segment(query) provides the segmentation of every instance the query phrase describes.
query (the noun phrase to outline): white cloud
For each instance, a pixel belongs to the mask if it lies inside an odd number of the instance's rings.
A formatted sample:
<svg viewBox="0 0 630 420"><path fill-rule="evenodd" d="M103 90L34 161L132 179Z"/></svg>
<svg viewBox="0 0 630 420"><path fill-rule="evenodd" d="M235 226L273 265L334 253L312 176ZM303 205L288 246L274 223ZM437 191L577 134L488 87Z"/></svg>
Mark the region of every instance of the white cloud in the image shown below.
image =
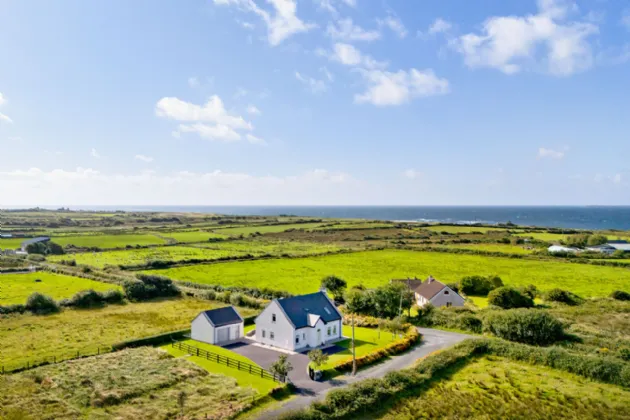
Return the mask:
<svg viewBox="0 0 630 420"><path fill-rule="evenodd" d="M0 113L0 123L3 122L8 123L12 123L13 121L10 117L2 113ZM4 105L7 102L5 98L1 92L0 94L0 106Z"/></svg>
<svg viewBox="0 0 630 420"><path fill-rule="evenodd" d="M266 145L266 144L265 140L248 133L246 136L247 141L252 144L255 144Z"/></svg>
<svg viewBox="0 0 630 420"><path fill-rule="evenodd" d="M414 169L408 169L404 171L403 176L404 176L409 179L416 179L422 176L422 173Z"/></svg>
<svg viewBox="0 0 630 420"><path fill-rule="evenodd" d="M246 110L247 112L248 113L252 115L261 115L261 111L254 105L250 105L252 104L248 105Z"/></svg>
<svg viewBox="0 0 630 420"><path fill-rule="evenodd" d="M188 79L188 83L189 87L194 88L196 88L200 86L200 83L197 77L189 77Z"/></svg>
<svg viewBox="0 0 630 420"><path fill-rule="evenodd" d="M314 94L319 94L324 92L328 89L325 81L312 78L308 76L304 76L298 72L295 72L296 79L308 87L309 90Z"/></svg>
<svg viewBox="0 0 630 420"><path fill-rule="evenodd" d="M451 30L452 26L453 25L449 22L441 18L437 18L431 25L428 30L428 33L431 35L439 34L440 33L445 33Z"/></svg>
<svg viewBox="0 0 630 420"><path fill-rule="evenodd" d="M383 68L387 66L387 62L378 62L368 55L364 55L356 48L352 45L344 43L336 43L333 47L333 52L329 57L333 60L345 65L356 67L362 67L370 69L379 68Z"/></svg>
<svg viewBox="0 0 630 420"><path fill-rule="evenodd" d="M551 149L540 147L538 151L538 158L541 159L545 158L558 159L563 159L565 155L565 151L558 151Z"/></svg>
<svg viewBox="0 0 630 420"><path fill-rule="evenodd" d="M618 174L615 175L611 177L611 181L616 184L620 184L622 181L622 175L618 173Z"/></svg>
<svg viewBox="0 0 630 420"><path fill-rule="evenodd" d="M273 13L267 10L261 8L252 0L213 0L216 5L228 5L235 6L244 11L255 13L267 24L268 36L269 45L276 46L286 39L297 33L306 32L316 27L314 23L307 23L298 18L296 0L266 0L273 7Z"/></svg>
<svg viewBox="0 0 630 420"><path fill-rule="evenodd" d="M407 31L404 25L401 20L397 17L391 15L383 19L376 20L380 26L387 27L393 32L401 39L406 37Z"/></svg>
<svg viewBox="0 0 630 420"><path fill-rule="evenodd" d="M252 124L246 121L241 116L233 115L227 112L222 101L219 96L214 95L202 106L186 102L174 97L164 97L157 102L155 111L157 116L171 119L179 121L198 122L209 122L227 126L236 129L252 130Z"/></svg>
<svg viewBox="0 0 630 420"><path fill-rule="evenodd" d="M622 25L626 27L629 31L630 29L630 9L625 9L627 10L624 10L621 20Z"/></svg>
<svg viewBox="0 0 630 420"><path fill-rule="evenodd" d="M6 103L6 99L5 99L3 94L0 91L0 106L4 105Z"/></svg>
<svg viewBox="0 0 630 420"><path fill-rule="evenodd" d="M239 98L247 96L249 92L248 91L248 90L242 87L238 87L234 95L234 99L239 99Z"/></svg>
<svg viewBox="0 0 630 420"><path fill-rule="evenodd" d="M367 31L359 26L354 24L351 18L337 20L336 24L331 22L328 26L326 32L331 38L349 42L356 41L373 41L380 38L381 35L379 31Z"/></svg>
<svg viewBox="0 0 630 420"><path fill-rule="evenodd" d="M320 67L320 71L325 75L326 79L330 82L334 81L334 77L332 73L326 68L328 67L322 66L324 67Z"/></svg>
<svg viewBox="0 0 630 420"><path fill-rule="evenodd" d="M484 22L481 34L469 33L452 41L451 45L464 56L465 63L471 68L484 67L496 68L507 74L513 74L523 70L541 68L553 75L564 76L588 69L592 65L593 59L592 47L587 39L598 32L598 26L593 23L567 20L569 15L576 7L573 2L558 0L538 0L538 14L520 17L516 16L491 17Z"/></svg>
<svg viewBox="0 0 630 420"><path fill-rule="evenodd" d="M379 70L361 71L368 85L367 91L361 94L355 95L354 99L356 103L369 103L378 106L387 106L400 105L409 102L412 98L440 95L445 94L449 92L449 83L446 79L438 78L430 68L423 71L413 68L408 71L400 70L396 72L391 72Z"/></svg>
<svg viewBox="0 0 630 420"><path fill-rule="evenodd" d="M336 16L338 12L336 4L343 4L343 5L355 8L356 6L356 0L315 0L319 8L327 11Z"/></svg>
<svg viewBox="0 0 630 420"><path fill-rule="evenodd" d="M242 27L246 29L251 30L255 29L255 25L253 23L245 21L239 20L237 20L237 23Z"/></svg>
<svg viewBox="0 0 630 420"><path fill-rule="evenodd" d="M140 154L138 154L134 156L135 161L136 160L139 160L147 163L151 162L155 159L152 157Z"/></svg>
<svg viewBox="0 0 630 420"><path fill-rule="evenodd" d="M181 133L195 133L204 138L228 142L237 141L241 139L241 135L232 128L227 125L221 124L211 125L200 123L193 124L180 124L177 130Z"/></svg>
<svg viewBox="0 0 630 420"><path fill-rule="evenodd" d="M92 147L90 155L95 158L100 160L101 156L94 147L93 149Z"/></svg>

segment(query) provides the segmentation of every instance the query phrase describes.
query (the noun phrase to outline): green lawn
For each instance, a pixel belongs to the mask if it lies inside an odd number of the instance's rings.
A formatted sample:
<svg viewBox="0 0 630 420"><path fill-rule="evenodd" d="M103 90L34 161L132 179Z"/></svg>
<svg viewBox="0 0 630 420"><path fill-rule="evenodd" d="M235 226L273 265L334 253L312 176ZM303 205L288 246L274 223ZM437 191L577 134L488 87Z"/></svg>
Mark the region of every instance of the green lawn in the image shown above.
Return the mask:
<svg viewBox="0 0 630 420"><path fill-rule="evenodd" d="M424 388L390 406L383 405L381 410L365 418L389 420L407 420L423 418L448 419L490 419L494 418L517 419L627 419L630 412L630 390L615 386L591 381L579 376L544 367L523 364L496 357L488 356L470 363L459 370L453 370L440 381L434 382L428 389Z"/></svg>
<svg viewBox="0 0 630 420"><path fill-rule="evenodd" d="M356 356L359 357L378 349L384 347L398 338L389 333L381 330L379 338L379 330L370 328L355 327L355 348ZM330 355L327 364L321 367L322 370L331 369L337 363L352 357L351 345L352 330L351 326L344 325L342 328L343 335L349 339L336 343L336 344L347 349L344 351Z"/></svg>
<svg viewBox="0 0 630 420"><path fill-rule="evenodd" d="M67 309L55 315L37 316L28 314L5 316L0 323L0 341L2 348L0 355L0 366L5 365L7 369L17 366L22 366L26 363L55 357L66 358L76 355L77 351L84 353L95 353L99 347L104 348L118 342L138 338L189 328L192 319L202 311L227 305L222 303L185 298L107 306L99 309L79 310ZM256 311L245 308L238 308L239 313L244 317L255 315Z"/></svg>
<svg viewBox="0 0 630 420"><path fill-rule="evenodd" d="M0 240L0 249L4 250L5 249L18 249L21 247L21 243L29 238L9 238L5 239L3 238L1 239Z"/></svg>
<svg viewBox="0 0 630 420"><path fill-rule="evenodd" d="M177 232L159 233L159 236L176 240L179 243L184 243L207 242L211 238L226 238L227 236L216 233L198 230L193 231L183 231Z"/></svg>
<svg viewBox="0 0 630 420"><path fill-rule="evenodd" d="M103 249L124 247L128 245L132 246L139 245L161 245L166 242L157 236L149 234L121 234L119 235L87 235L71 236L55 237L51 238L52 241L63 246L73 245L77 247L97 247Z"/></svg>
<svg viewBox="0 0 630 420"><path fill-rule="evenodd" d="M161 346L162 349L167 351L175 357L183 357L212 373L225 375L232 377L237 380L238 386L245 388L250 387L255 388L261 395L265 395L281 384L272 380L262 378L257 375L249 374L247 371L241 370L200 357L189 355L185 352L173 347L170 345ZM258 366L255 362L244 356L221 347L193 340L185 340L183 343L203 349L230 358L234 360Z"/></svg>
<svg viewBox="0 0 630 420"><path fill-rule="evenodd" d="M290 229L301 229L308 230L322 225L322 223L302 223L300 224L269 225L265 226L248 226L238 227L219 229L215 229L214 232L220 234L232 236L238 236L242 235L247 236L254 233L272 233L283 232Z"/></svg>
<svg viewBox="0 0 630 420"><path fill-rule="evenodd" d="M120 287L115 285L104 283L82 278L44 272L34 272L36 273L18 274L4 274L0 275L0 305L16 304L17 303L24 304L31 293L35 292L39 292L57 299L68 298L79 291L91 289L98 291L102 291L114 289L120 289ZM39 283L35 280L41 280Z"/></svg>
<svg viewBox="0 0 630 420"><path fill-rule="evenodd" d="M468 233L477 232L486 233L489 231L499 232L506 231L506 228L491 227L469 226L463 225L459 226L441 225L434 225L420 228L437 232L447 232L452 234L463 233Z"/></svg>
<svg viewBox="0 0 630 420"><path fill-rule="evenodd" d="M247 261L190 266L151 271L178 280L220 285L268 288L287 291L297 294L317 291L323 276L334 274L345 279L350 286L358 284L373 287L384 284L393 278L419 277L425 278L431 275L446 283L459 281L462 277L470 275L499 275L507 285L522 286L533 284L543 291L558 287L569 290L583 297L606 296L616 289L628 289L630 282L630 269L571 263L560 261L546 261L445 253L395 250L383 250L302 258Z"/></svg>

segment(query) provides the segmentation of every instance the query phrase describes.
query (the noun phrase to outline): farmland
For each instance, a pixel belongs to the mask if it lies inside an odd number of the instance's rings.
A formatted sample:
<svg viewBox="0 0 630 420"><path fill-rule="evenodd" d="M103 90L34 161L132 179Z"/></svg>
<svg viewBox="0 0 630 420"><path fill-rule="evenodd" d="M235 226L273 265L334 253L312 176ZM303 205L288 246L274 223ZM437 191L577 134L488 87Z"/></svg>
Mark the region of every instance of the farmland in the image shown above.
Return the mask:
<svg viewBox="0 0 630 420"><path fill-rule="evenodd" d="M478 250L488 252L493 252L509 254L514 254L525 255L533 253L533 249L528 249L522 246L516 245L503 244L495 243L479 243L477 244L460 244L438 245L435 246L450 248L455 249Z"/></svg>
<svg viewBox="0 0 630 420"><path fill-rule="evenodd" d="M450 234L468 233L479 232L483 233L492 232L504 232L507 230L505 228L491 227L475 226L459 225L433 225L420 228L423 229L430 230L436 232L446 232Z"/></svg>
<svg viewBox="0 0 630 420"><path fill-rule="evenodd" d="M241 236L239 235L247 236L251 234L259 233L261 234L282 232L291 229L301 229L308 230L322 225L322 223L300 223L298 224L268 225L238 227L215 229L214 232L219 234L233 236Z"/></svg>
<svg viewBox="0 0 630 420"><path fill-rule="evenodd" d="M157 236L149 234L122 234L118 235L90 235L68 236L56 237L52 238L53 241L65 247L71 245L82 248L89 248L94 247L103 249L114 248L122 248L127 246L144 245L161 245L166 242Z"/></svg>
<svg viewBox="0 0 630 420"><path fill-rule="evenodd" d="M101 308L86 310L75 310L67 309L57 314L44 316L26 315L13 315L5 316L0 324L0 341L2 345L0 356L0 366L12 367L54 356L58 358L76 355L77 351L84 353L96 353L98 347L108 347L117 342L154 335L190 327L190 321L201 311L226 305L221 303L191 299L171 299L139 303L131 303L124 305L111 305ZM251 309L239 308L239 313L245 317L257 313Z"/></svg>
<svg viewBox="0 0 630 420"><path fill-rule="evenodd" d="M173 358L163 351L150 348L139 348L38 368L31 371L0 377L0 417L10 419L112 418L159 419L177 418L182 411L189 418L200 418L209 413L216 419L231 417L249 405L256 392L253 388L238 387L235 379L223 375L210 373L183 358ZM178 395L183 394L187 395L183 407L178 402Z"/></svg>
<svg viewBox="0 0 630 420"><path fill-rule="evenodd" d="M624 268L608 267L563 262L531 260L444 253L388 250L384 250L304 258L249 261L180 267L162 270L154 270L153 273L165 275L176 280L231 286L266 287L298 294L317 291L322 277L333 274L340 276L351 285L362 284L368 287L380 286L393 278L417 277L424 278L431 275L445 282L455 282L468 275L500 275L505 284L517 286L535 285L542 291L558 287L572 291L584 297L597 296L606 296L614 290L627 288L630 277L630 270Z"/></svg>
<svg viewBox="0 0 630 420"><path fill-rule="evenodd" d="M167 238L171 239L179 243L185 243L206 242L210 239L222 239L228 236L216 233L198 230L193 231L182 231L162 233L158 235Z"/></svg>
<svg viewBox="0 0 630 420"><path fill-rule="evenodd" d="M578 376L543 367L527 365L496 357L485 357L469 364L458 370L454 370L441 381L433 384L429 389L420 391L419 395L409 397L369 417L387 420L430 418L455 419L468 418L521 418L525 419L586 418L625 419L630 411L630 391L616 386L593 382Z"/></svg>
<svg viewBox="0 0 630 420"><path fill-rule="evenodd" d="M0 305L19 304L24 304L31 293L35 292L39 292L57 299L68 298L77 292L83 290L92 289L98 291L102 291L120 288L118 286L81 278L44 272L33 272L35 273L17 274L4 274L0 276Z"/></svg>
<svg viewBox="0 0 630 420"><path fill-rule="evenodd" d="M566 240L569 235L567 234L552 233L546 232L532 232L528 233L519 233L515 235L526 238L532 237L531 238L547 242L551 242L555 243Z"/></svg>
<svg viewBox="0 0 630 420"><path fill-rule="evenodd" d="M21 247L21 243L27 239L28 238L4 238L0 239L0 249L18 249Z"/></svg>

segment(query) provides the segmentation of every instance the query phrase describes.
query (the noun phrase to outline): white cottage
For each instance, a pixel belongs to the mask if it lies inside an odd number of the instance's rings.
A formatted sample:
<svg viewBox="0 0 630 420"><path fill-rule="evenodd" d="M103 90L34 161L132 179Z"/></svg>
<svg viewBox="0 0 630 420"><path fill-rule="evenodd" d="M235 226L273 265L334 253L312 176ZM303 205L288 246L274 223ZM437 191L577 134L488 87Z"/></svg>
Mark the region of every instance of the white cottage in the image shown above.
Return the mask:
<svg viewBox="0 0 630 420"><path fill-rule="evenodd" d="M255 320L256 326L256 341L268 345L298 352L317 347L336 341L342 337L342 316L325 292L321 291L316 293L280 299L274 299Z"/></svg>
<svg viewBox="0 0 630 420"><path fill-rule="evenodd" d="M423 281L418 279L412 279L393 280L391 281L405 283L414 294L418 306L423 307L430 303L434 307L448 306L464 306L465 299L451 288L430 276L427 280Z"/></svg>
<svg viewBox="0 0 630 420"><path fill-rule="evenodd" d="M191 338L195 340L211 344L220 345L243 337L244 320L238 313L234 307L230 306L201 312L191 323Z"/></svg>

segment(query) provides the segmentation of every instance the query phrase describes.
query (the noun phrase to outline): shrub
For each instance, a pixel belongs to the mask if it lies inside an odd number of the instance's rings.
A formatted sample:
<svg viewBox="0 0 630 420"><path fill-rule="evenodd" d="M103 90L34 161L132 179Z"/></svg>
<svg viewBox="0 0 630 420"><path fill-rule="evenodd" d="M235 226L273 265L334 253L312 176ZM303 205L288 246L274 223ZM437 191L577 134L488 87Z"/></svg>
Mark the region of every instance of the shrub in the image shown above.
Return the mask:
<svg viewBox="0 0 630 420"><path fill-rule="evenodd" d="M490 292L488 296L488 303L491 305L497 306L504 309L525 308L531 308L534 304L532 298L516 289L511 287L500 287Z"/></svg>
<svg viewBox="0 0 630 420"><path fill-rule="evenodd" d="M546 296L546 300L551 301L562 303L570 305L576 305L581 303L582 299L578 296L570 292L557 288L556 288L549 291Z"/></svg>
<svg viewBox="0 0 630 420"><path fill-rule="evenodd" d="M123 283L123 288L127 299L139 301L151 299L159 297L165 297L178 296L180 293L179 289L173 284L172 280L164 276L143 274L137 274L137 280L125 280Z"/></svg>
<svg viewBox="0 0 630 420"><path fill-rule="evenodd" d="M112 304L120 304L124 302L124 296L123 292L117 289L110 289L112 290L108 290L103 293L103 298L107 303Z"/></svg>
<svg viewBox="0 0 630 420"><path fill-rule="evenodd" d="M619 357L626 361L630 361L630 348L622 348L619 351Z"/></svg>
<svg viewBox="0 0 630 420"><path fill-rule="evenodd" d="M25 305L19 304L13 304L2 307L4 306L0 306L0 315L15 313L17 313L21 314L27 311Z"/></svg>
<svg viewBox="0 0 630 420"><path fill-rule="evenodd" d="M492 290L503 285L502 280L497 276L486 277L482 276L466 276L460 282L460 290L467 295L485 296Z"/></svg>
<svg viewBox="0 0 630 420"><path fill-rule="evenodd" d="M79 308L89 308L93 307L102 306L105 304L104 296L102 294L91 289L88 290L80 291L75 294L69 301L69 306L73 306Z"/></svg>
<svg viewBox="0 0 630 420"><path fill-rule="evenodd" d="M243 302L243 296L239 293L233 293L230 295L229 302L230 304L236 306L242 306Z"/></svg>
<svg viewBox="0 0 630 420"><path fill-rule="evenodd" d="M529 285L524 287L522 291L525 295L529 296L532 300L536 298L538 295L538 291L535 285L531 284Z"/></svg>
<svg viewBox="0 0 630 420"><path fill-rule="evenodd" d="M622 301L629 301L630 299L630 293L624 291L616 290L611 293L611 298Z"/></svg>
<svg viewBox="0 0 630 420"><path fill-rule="evenodd" d="M34 313L38 314L55 313L60 311L60 306L52 297L44 295L38 292L33 292L28 298L25 307L28 310Z"/></svg>
<svg viewBox="0 0 630 420"><path fill-rule="evenodd" d="M547 312L533 309L513 309L511 310L491 313L486 316L484 320L484 330L490 332L498 337L512 341L535 345L548 345L563 339L565 336L561 322Z"/></svg>

